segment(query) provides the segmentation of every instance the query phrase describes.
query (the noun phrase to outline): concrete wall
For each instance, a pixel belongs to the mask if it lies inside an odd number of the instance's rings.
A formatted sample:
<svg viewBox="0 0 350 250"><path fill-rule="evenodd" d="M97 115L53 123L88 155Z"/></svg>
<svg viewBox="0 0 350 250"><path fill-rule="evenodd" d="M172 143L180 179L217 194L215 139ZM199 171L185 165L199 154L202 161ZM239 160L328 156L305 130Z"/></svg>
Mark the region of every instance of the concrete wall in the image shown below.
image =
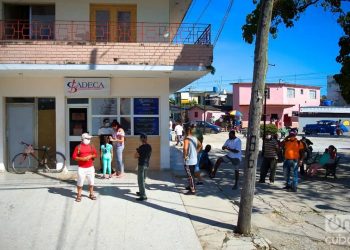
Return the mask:
<svg viewBox="0 0 350 250"><path fill-rule="evenodd" d="M0 133L0 169L4 169L4 164L6 157L4 157L6 147L5 140L5 97L56 97L56 149L67 154L66 147L67 142L66 133L66 120L67 118L64 91L64 77L52 77L48 76L38 77L27 77L23 76L2 78L0 80ZM111 95L107 97L160 97L159 102L160 108L159 112L160 116L160 168L165 169L170 168L170 155L168 139L168 128L169 106L168 102L169 84L169 78L111 78Z"/></svg>

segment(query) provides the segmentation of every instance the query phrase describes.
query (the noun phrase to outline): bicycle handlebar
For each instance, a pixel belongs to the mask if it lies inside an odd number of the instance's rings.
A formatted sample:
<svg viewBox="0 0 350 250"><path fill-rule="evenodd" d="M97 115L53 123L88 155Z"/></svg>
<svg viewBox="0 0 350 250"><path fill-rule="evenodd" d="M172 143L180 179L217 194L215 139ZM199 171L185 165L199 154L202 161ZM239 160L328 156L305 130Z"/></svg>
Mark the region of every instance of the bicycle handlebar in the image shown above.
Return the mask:
<svg viewBox="0 0 350 250"><path fill-rule="evenodd" d="M50 149L50 147L46 146L42 146L42 148L34 148L32 144L29 144L23 141L21 141L21 144L24 145L29 146L27 147L32 146L34 150L42 150L49 151Z"/></svg>

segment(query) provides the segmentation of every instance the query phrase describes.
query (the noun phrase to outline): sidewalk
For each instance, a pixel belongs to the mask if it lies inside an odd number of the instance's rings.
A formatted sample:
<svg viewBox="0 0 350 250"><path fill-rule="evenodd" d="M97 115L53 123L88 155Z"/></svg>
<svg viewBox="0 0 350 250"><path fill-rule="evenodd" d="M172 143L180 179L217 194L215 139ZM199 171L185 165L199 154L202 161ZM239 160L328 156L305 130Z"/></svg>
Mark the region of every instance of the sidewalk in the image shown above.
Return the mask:
<svg viewBox="0 0 350 250"><path fill-rule="evenodd" d="M135 201L135 192L138 191L136 175L132 173L128 173L125 179L102 180L96 179L96 187L97 201L92 201L87 198L86 188L83 189L85 195L80 203L74 202L75 192L75 181L62 181L37 174L28 173L20 175L6 173L0 175L0 190L1 194L0 207L0 249L34 249L38 250L65 249L162 249L201 249L200 243L179 195L173 183L169 172L151 172L148 181L148 201L140 203Z"/></svg>

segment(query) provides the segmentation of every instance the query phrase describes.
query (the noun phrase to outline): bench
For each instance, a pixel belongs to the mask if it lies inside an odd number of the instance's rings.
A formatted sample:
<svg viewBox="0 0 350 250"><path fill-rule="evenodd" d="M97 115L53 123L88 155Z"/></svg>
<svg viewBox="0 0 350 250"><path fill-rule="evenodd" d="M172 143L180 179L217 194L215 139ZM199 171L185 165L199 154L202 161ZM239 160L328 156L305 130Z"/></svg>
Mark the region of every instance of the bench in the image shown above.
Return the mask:
<svg viewBox="0 0 350 250"><path fill-rule="evenodd" d="M342 157L338 156L337 156L334 163L329 163L324 165L324 169L326 170L325 177L326 178L330 175L334 177L335 180L337 178L336 174L336 170L338 166L340 158Z"/></svg>

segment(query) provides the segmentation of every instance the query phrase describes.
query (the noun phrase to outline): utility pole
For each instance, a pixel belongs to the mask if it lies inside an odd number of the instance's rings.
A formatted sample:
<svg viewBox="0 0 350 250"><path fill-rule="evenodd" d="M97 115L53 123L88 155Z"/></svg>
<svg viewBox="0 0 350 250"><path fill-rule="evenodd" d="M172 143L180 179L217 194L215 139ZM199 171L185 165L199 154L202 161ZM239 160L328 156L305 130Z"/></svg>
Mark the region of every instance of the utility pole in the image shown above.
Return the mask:
<svg viewBox="0 0 350 250"><path fill-rule="evenodd" d="M271 20L274 0L261 0L261 7L255 46L254 59L254 65L253 80L249 113L249 123L245 157L243 189L242 188L237 226L237 232L243 234L249 234L251 230L251 219L256 177L256 169L259 150L259 144L260 124L264 94L266 73L268 64L267 58L268 42L269 31L271 24Z"/></svg>

